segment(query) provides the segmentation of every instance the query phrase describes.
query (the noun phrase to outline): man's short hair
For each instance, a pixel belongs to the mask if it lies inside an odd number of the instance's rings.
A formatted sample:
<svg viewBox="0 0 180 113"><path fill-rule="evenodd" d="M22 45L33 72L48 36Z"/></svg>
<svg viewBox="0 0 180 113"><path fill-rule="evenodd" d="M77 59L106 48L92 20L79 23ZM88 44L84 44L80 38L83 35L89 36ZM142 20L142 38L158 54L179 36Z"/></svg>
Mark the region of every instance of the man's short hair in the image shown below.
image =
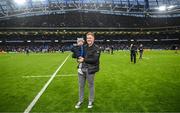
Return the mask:
<svg viewBox="0 0 180 113"><path fill-rule="evenodd" d="M94 37L95 37L94 33L93 32L89 32L85 35L87 36L90 35Z"/></svg>

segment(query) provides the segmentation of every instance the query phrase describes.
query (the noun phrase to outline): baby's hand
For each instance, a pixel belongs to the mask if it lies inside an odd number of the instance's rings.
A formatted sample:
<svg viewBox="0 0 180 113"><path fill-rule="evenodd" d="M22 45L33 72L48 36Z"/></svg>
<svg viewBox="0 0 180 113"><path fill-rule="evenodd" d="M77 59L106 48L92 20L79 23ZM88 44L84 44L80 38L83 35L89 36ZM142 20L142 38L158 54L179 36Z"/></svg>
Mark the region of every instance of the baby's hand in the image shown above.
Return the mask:
<svg viewBox="0 0 180 113"><path fill-rule="evenodd" d="M84 60L84 58L83 57L79 57L78 62L82 63Z"/></svg>
<svg viewBox="0 0 180 113"><path fill-rule="evenodd" d="M84 58L82 57L78 57L78 59Z"/></svg>

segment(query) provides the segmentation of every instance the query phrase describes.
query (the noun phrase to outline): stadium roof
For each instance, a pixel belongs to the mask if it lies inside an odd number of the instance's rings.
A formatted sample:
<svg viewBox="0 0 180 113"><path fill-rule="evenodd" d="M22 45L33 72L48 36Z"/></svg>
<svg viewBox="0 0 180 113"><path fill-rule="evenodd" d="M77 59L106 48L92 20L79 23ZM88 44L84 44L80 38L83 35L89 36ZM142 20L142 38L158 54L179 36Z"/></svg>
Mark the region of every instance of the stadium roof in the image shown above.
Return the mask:
<svg viewBox="0 0 180 113"><path fill-rule="evenodd" d="M92 11L109 14L124 15L142 16L147 15L154 17L165 17L169 16L180 17L180 0L0 0L0 19L4 19L12 17L32 16L39 15L43 15L55 13L56 14L60 14L65 13L69 11L80 11L87 12Z"/></svg>

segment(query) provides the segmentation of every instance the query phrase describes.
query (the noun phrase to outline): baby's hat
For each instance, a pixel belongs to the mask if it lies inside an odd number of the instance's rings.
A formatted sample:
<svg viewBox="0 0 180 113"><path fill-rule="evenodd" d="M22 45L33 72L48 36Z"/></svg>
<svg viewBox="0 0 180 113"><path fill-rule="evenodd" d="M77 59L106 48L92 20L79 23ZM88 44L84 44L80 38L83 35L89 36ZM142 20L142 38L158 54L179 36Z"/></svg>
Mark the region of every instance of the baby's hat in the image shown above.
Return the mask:
<svg viewBox="0 0 180 113"><path fill-rule="evenodd" d="M84 42L84 39L82 38L77 38L77 42L82 41Z"/></svg>

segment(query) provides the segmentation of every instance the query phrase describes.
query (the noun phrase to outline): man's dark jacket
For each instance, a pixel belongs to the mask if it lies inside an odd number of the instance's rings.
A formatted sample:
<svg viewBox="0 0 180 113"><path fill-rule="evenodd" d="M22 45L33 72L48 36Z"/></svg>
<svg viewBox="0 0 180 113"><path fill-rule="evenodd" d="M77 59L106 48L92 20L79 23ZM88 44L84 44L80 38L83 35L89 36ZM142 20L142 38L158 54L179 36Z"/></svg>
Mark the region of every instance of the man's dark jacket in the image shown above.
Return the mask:
<svg viewBox="0 0 180 113"><path fill-rule="evenodd" d="M91 74L93 74L99 71L99 67L100 61L99 62L100 56L100 49L97 45L93 44L93 45L89 47L88 45L85 45L85 49L86 53L82 67L83 68L87 68L88 69L88 73Z"/></svg>
<svg viewBox="0 0 180 113"><path fill-rule="evenodd" d="M137 47L134 45L133 45L130 50L131 54L136 54L137 52Z"/></svg>

